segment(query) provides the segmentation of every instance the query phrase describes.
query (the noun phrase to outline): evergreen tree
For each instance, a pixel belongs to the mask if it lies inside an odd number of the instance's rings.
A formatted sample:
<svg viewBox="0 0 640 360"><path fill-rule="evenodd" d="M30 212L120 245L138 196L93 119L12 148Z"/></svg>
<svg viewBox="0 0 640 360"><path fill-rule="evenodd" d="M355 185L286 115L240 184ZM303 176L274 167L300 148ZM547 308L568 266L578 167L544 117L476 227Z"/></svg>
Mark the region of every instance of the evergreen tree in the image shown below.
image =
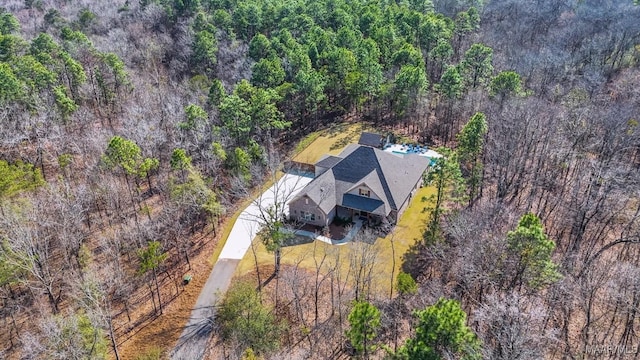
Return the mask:
<svg viewBox="0 0 640 360"><path fill-rule="evenodd" d="M492 63L493 59L493 49L483 44L477 43L471 46L469 50L466 51L460 65L467 84L474 89L479 86L486 84L493 72L493 67Z"/></svg>
<svg viewBox="0 0 640 360"><path fill-rule="evenodd" d="M191 166L191 159L183 153L182 149L175 149L171 161L172 168L177 169L182 169L183 174L187 173L186 178L178 182L171 180L170 189L171 199L186 210L186 214L191 214L197 217L201 214L206 215L211 221L213 228L214 236L217 236L217 228L216 224L219 217L225 213L225 208L220 202L215 192L207 186L207 181L203 178L199 171Z"/></svg>
<svg viewBox="0 0 640 360"><path fill-rule="evenodd" d="M19 160L12 164L4 160L0 160L0 198L6 197L10 197L22 191L28 191L37 188L45 183L42 175L40 169L35 168L32 164L26 163Z"/></svg>
<svg viewBox="0 0 640 360"><path fill-rule="evenodd" d="M5 63L0 63L0 105L4 105L8 103L22 99L24 95L24 90L21 83L18 79L9 65Z"/></svg>
<svg viewBox="0 0 640 360"><path fill-rule="evenodd" d="M217 63L217 58L216 54L218 50L217 46L217 42L214 35L208 31L204 30L196 33L192 46L192 62L195 68L200 70L203 74L207 75L212 74Z"/></svg>
<svg viewBox="0 0 640 360"><path fill-rule="evenodd" d="M561 276L558 270L558 265L554 263L551 257L555 247L554 241L548 238L544 231L541 221L535 214L529 213L522 216L516 229L507 233L507 242L508 248L514 258L515 266L515 273L513 278L512 285L516 286L524 284L533 289L538 289L559 280Z"/></svg>
<svg viewBox="0 0 640 360"><path fill-rule="evenodd" d="M346 334L357 354L361 354L363 358L368 359L371 352L375 350L376 346L370 342L376 337L377 331L381 323L380 316L380 311L373 305L365 301L357 301L354 305L348 317L350 328Z"/></svg>
<svg viewBox="0 0 640 360"><path fill-rule="evenodd" d="M285 78L285 72L280 59L273 57L271 58L264 58L259 60L253 67L251 81L253 85L264 88L275 88L280 85L281 85Z"/></svg>
<svg viewBox="0 0 640 360"><path fill-rule="evenodd" d="M64 86L55 86L53 90L56 105L60 113L62 119L65 123L71 114L77 110L78 106L72 99L67 96L66 89Z"/></svg>
<svg viewBox="0 0 640 360"><path fill-rule="evenodd" d="M400 272L397 277L396 287L400 295L413 294L417 293L417 285L413 277L409 274L404 272Z"/></svg>
<svg viewBox="0 0 640 360"><path fill-rule="evenodd" d="M173 149L172 155L170 161L170 165L173 170L185 170L191 168L191 157L187 156L185 150L180 148Z"/></svg>
<svg viewBox="0 0 640 360"><path fill-rule="evenodd" d="M489 86L491 96L498 99L501 108L506 97L523 94L520 75L516 72L512 71L503 71L491 79Z"/></svg>
<svg viewBox="0 0 640 360"><path fill-rule="evenodd" d="M444 205L446 201L459 202L462 200L464 193L464 183L460 169L459 161L457 153L443 147L436 149L443 156L434 160L426 177L426 183L436 187L435 201L427 227L423 234L423 238L428 245L440 239L440 225L441 217L444 212Z"/></svg>
<svg viewBox="0 0 640 360"><path fill-rule="evenodd" d="M428 82L426 75L422 66L404 65L396 75L394 82L395 88L395 111L399 117L411 112L420 97L427 88Z"/></svg>
<svg viewBox="0 0 640 360"><path fill-rule="evenodd" d="M193 130L197 128L198 124L204 122L208 117L207 112L199 106L195 104L189 104L184 109L186 116L186 122L182 122L178 123L178 127L182 130Z"/></svg>
<svg viewBox="0 0 640 360"><path fill-rule="evenodd" d="M277 349L280 344L280 337L284 329L283 325L277 321L272 311L261 303L259 295L251 284L244 282L232 284L219 305L216 315L216 323L219 327L222 340L239 346L241 352L251 348L255 354L262 355Z"/></svg>
<svg viewBox="0 0 640 360"><path fill-rule="evenodd" d="M448 358L453 358L466 360L481 359L480 342L475 334L466 324L466 315L460 306L459 302L440 298L436 304L415 312L418 322L416 326L414 335L408 339L404 346L395 354L398 359L442 360Z"/></svg>
<svg viewBox="0 0 640 360"><path fill-rule="evenodd" d="M468 187L470 205L478 194L482 179L482 156L484 141L484 137L488 130L485 114L478 112L472 116L468 123L463 128L457 137L458 141L458 148L457 150L460 160L464 172L468 179L467 183Z"/></svg>
<svg viewBox="0 0 640 360"><path fill-rule="evenodd" d="M213 106L218 107L223 99L227 95L222 82L218 79L214 79L209 91L208 100L209 104Z"/></svg>
<svg viewBox="0 0 640 360"><path fill-rule="evenodd" d="M20 29L20 25L16 17L5 9L0 6L0 35L8 35L19 30Z"/></svg>
<svg viewBox="0 0 640 360"><path fill-rule="evenodd" d="M250 58L257 62L266 57L267 57L272 50L271 47L271 43L269 39L263 34L259 33L253 37L249 44L249 50L248 54Z"/></svg>
<svg viewBox="0 0 640 360"><path fill-rule="evenodd" d="M163 314L163 307L157 275L158 269L167 258L168 254L162 251L161 244L157 241L152 241L148 243L146 248L138 251L138 255L140 262L138 273L141 274L152 273L152 277L155 284L156 292L158 299L160 314Z"/></svg>

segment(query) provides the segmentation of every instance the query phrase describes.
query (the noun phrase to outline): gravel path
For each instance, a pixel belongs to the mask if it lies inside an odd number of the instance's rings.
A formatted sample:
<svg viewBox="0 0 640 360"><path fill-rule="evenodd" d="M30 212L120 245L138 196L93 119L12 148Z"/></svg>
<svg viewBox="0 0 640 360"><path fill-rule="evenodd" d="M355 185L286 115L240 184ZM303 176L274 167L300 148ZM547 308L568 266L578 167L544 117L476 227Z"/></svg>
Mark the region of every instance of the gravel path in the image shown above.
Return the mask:
<svg viewBox="0 0 640 360"><path fill-rule="evenodd" d="M280 180L266 191L253 203L242 212L234 224L220 255L210 274L208 279L200 293L189 320L171 354L171 360L189 360L202 359L206 350L214 325L215 305L219 298L227 289L235 271L240 261L249 248L252 240L259 227L257 217L260 212L260 207L267 208L274 204L274 198L290 200L305 186L313 179L307 177L289 174L285 174Z"/></svg>

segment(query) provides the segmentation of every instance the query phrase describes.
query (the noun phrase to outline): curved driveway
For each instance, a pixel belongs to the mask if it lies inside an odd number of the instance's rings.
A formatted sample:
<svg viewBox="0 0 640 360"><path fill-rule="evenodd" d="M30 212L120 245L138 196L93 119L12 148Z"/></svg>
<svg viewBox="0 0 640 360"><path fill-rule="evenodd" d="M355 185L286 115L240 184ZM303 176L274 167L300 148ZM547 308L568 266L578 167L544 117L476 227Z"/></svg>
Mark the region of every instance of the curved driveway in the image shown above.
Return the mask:
<svg viewBox="0 0 640 360"><path fill-rule="evenodd" d="M171 359L178 360L187 360L202 359L214 327L215 306L218 299L227 289L237 266L249 248L254 237L259 227L258 218L260 208L264 209L273 205L276 198L279 203L286 202L295 196L312 178L290 174L285 174L282 178L267 190L242 212L234 224L220 255L211 272L208 279L203 288L192 311L190 318L178 340L177 344L171 354Z"/></svg>

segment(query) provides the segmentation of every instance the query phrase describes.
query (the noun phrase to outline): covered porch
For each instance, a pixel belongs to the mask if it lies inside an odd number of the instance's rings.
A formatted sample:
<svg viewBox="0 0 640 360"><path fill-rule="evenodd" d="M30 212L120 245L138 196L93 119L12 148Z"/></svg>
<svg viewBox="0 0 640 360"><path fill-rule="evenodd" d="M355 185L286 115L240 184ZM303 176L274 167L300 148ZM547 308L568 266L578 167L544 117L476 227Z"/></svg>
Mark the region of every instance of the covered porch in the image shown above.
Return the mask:
<svg viewBox="0 0 640 360"><path fill-rule="evenodd" d="M361 220L368 225L376 225L382 222L386 216L384 203L380 200L348 194L344 194L342 205L336 206L336 216L337 216L343 219L348 219L352 221Z"/></svg>

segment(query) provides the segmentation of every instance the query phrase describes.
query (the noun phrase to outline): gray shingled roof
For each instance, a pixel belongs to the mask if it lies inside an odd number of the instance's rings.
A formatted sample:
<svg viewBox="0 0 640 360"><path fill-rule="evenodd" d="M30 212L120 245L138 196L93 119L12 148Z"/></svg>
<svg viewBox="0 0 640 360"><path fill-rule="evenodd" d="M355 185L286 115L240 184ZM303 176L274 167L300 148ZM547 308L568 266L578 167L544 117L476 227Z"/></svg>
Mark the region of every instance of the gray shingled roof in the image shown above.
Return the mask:
<svg viewBox="0 0 640 360"><path fill-rule="evenodd" d="M350 196L344 196L347 192L356 187L365 184L381 199L374 211L388 215L391 210L397 210L405 202L414 186L420 179L429 164L429 159L418 155L409 155L402 157L371 147L351 144L338 156L343 159L338 162L327 171L312 181L300 192L296 198L307 196L313 200L325 213L329 212L337 205L369 211L363 207L370 208L374 204L365 200L357 201Z"/></svg>
<svg viewBox="0 0 640 360"><path fill-rule="evenodd" d="M385 213L385 215L389 213L391 209L390 201L389 201L377 171L372 170L369 174L356 183L352 184L352 186L342 192L345 194L361 186L361 185L365 185L378 197L382 200L384 207L383 209ZM343 198L342 202L338 201L338 203L342 203L345 207Z"/></svg>
<svg viewBox="0 0 640 360"><path fill-rule="evenodd" d="M382 135L373 133L366 132L362 132L358 142L358 144L374 147L380 147L384 138Z"/></svg>
<svg viewBox="0 0 640 360"><path fill-rule="evenodd" d="M320 175L310 182L295 198L296 199L305 196L307 196L320 207L325 214L328 214L336 205L336 194L335 190L336 186L334 177L332 171L327 171Z"/></svg>
<svg viewBox="0 0 640 360"><path fill-rule="evenodd" d="M330 155L326 155L326 156L316 163L315 166L320 167L326 168L330 168L332 167L342 160L342 158L340 157Z"/></svg>

